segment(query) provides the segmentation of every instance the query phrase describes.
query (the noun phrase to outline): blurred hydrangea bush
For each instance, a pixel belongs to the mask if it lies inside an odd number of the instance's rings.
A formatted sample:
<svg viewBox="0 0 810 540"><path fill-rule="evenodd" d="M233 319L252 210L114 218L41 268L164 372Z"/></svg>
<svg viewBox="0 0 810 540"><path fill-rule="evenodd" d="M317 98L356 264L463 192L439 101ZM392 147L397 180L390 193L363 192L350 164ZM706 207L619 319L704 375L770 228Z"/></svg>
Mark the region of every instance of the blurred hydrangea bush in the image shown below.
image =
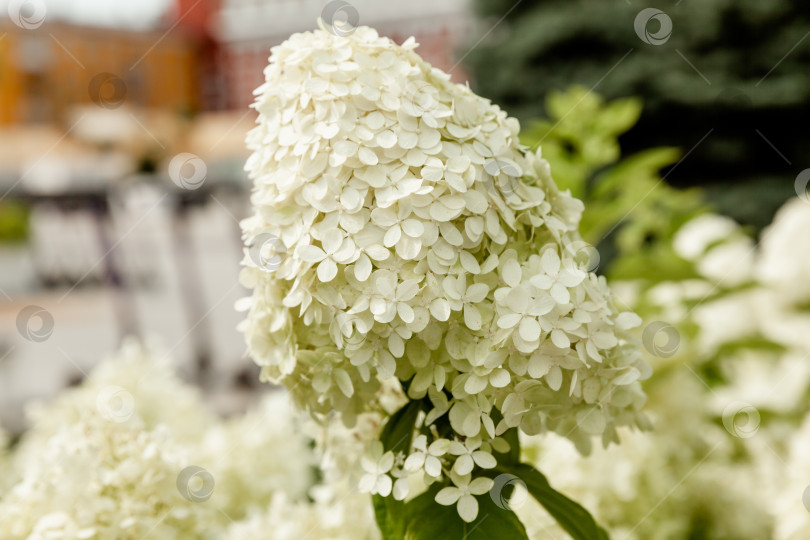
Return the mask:
<svg viewBox="0 0 810 540"><path fill-rule="evenodd" d="M208 412L198 392L174 376L168 356L130 341L115 355L98 366L80 387L63 392L51 403L30 410L31 428L0 462L4 489L0 494L0 538L12 540L79 539L119 540L143 538L285 540L294 538L377 539L369 499L351 492L335 472L335 465L301 428L301 419L292 411L286 393L272 392L244 416L222 421ZM353 433L330 433L331 446L353 452Z"/></svg>
<svg viewBox="0 0 810 540"><path fill-rule="evenodd" d="M387 383L418 374L423 365L398 370L425 352L410 348L416 333L401 335L410 312L396 305L394 319L380 323L373 312L368 334L382 343L377 355L402 339L404 351L390 377L375 385L370 375L384 363L372 355L368 378L329 341L335 296L323 284L348 288L371 280L375 270L416 276L420 262L397 254L398 244L380 230L369 236L390 254L383 260L374 259L365 281L356 277L358 258L333 275L331 265L304 261L290 270L308 306L315 306L306 337L331 350L324 355L331 374L327 379L309 356L300 361L268 338L268 329L282 332L287 348L299 339L290 314L268 301L267 294L281 294L272 271L283 271L284 253L296 252L281 226L292 227L295 242L306 237L297 212L261 212L247 223L250 238L267 233L275 253L249 251L247 277L257 287L247 328L254 353L261 352L273 377L291 377L291 397L317 415L345 405L353 422L316 422L293 411L286 394L272 393L244 416L222 420L207 412L200 394L176 378L164 353L130 342L79 386L30 411L32 428L14 445L0 432L0 539L138 539L151 534L154 538L378 540L380 515L420 520L434 537L452 537L451 523L463 498L480 494L478 513L488 517L477 531L490 539L525 528L528 539L567 538L571 530L525 493L544 486L529 468L507 482L520 489L493 493L492 458L516 468L518 457L546 472L551 485L580 500L615 537L642 540L804 540L810 536L810 367L810 204L797 198L786 204L758 243L732 220L707 211L696 193L679 194L661 182L660 168L678 158L670 148L621 159L617 138L638 116L634 101L609 102L577 89L560 96L556 116L523 132L524 143L541 144L559 185L587 202L581 230L586 241L597 244L611 231L617 254L599 269L610 275L616 311L636 311L646 323L635 331L654 373L643 383L654 431L644 434L619 426L614 434L623 444L594 449L584 457L566 433L519 437L515 428L491 437L483 419L477 436L464 436L465 422L436 423L477 371L469 361L479 352L472 346L467 355L428 346L428 360L443 368L448 393L442 400L435 369L427 370L428 390ZM507 168L496 170L484 196L500 196L499 213L520 193L507 173L520 166L523 181L543 182L550 219L556 198L572 201L553 189L541 158L523 157L510 142ZM478 310L482 324L501 316L494 293L511 270L477 273L469 284L486 283L488 307ZM450 323L474 336L464 309L472 301L445 296L451 315L443 322L426 303L431 325L445 331ZM409 493L409 504L356 492L358 483L375 492ZM563 247L574 223L569 215L550 244ZM440 106L446 87L441 78L430 83L444 89L415 101ZM452 247L449 221L436 225L436 236ZM517 132L495 111L493 121L515 142ZM353 218L312 208L302 215L321 213L339 224ZM278 196L267 185L254 198L269 205ZM357 195L365 226L373 224L373 213ZM500 390L490 372L483 390L497 397ZM522 524L504 520L503 510L515 510ZM533 240L507 259L518 263ZM424 397L427 409L402 404ZM401 223L399 240L417 227ZM581 508L559 497L572 516ZM299 63L320 51L296 52ZM564 406L572 406L568 376ZM520 372L509 366L509 387ZM340 62L348 62L338 47L332 52ZM366 402L355 400L356 392L368 392ZM312 204L302 193L294 204ZM490 415L493 429L505 419ZM329 194L329 184L311 193ZM424 429L430 413L436 427ZM363 185L351 177L347 186Z"/></svg>

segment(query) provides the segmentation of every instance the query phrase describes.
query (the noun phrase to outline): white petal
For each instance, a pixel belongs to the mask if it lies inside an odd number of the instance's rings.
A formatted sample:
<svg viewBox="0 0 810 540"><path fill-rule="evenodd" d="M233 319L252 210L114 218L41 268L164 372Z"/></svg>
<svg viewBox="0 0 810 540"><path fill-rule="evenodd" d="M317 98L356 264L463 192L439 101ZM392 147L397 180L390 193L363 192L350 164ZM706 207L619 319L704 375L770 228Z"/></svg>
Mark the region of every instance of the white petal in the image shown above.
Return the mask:
<svg viewBox="0 0 810 540"><path fill-rule="evenodd" d="M378 158L375 152L370 149L365 147L361 147L358 152L358 156L361 162L366 165L370 166L374 166L378 164Z"/></svg>
<svg viewBox="0 0 810 540"><path fill-rule="evenodd" d="M390 476L386 475L382 475L378 477L376 482L375 489L376 493L384 497L390 495L392 488L392 480Z"/></svg>
<svg viewBox="0 0 810 540"><path fill-rule="evenodd" d="M508 385L511 380L511 377L508 370L500 368L493 371L489 379L491 385L496 388L502 388Z"/></svg>
<svg viewBox="0 0 810 540"><path fill-rule="evenodd" d="M459 500L457 504L457 510L461 518L468 523L472 522L476 519L478 512L478 503L475 497L471 495L464 495Z"/></svg>
<svg viewBox="0 0 810 540"><path fill-rule="evenodd" d="M567 304L570 300L570 296L569 292L566 287L559 283L555 283L552 287L550 291L551 297L559 304Z"/></svg>
<svg viewBox="0 0 810 540"><path fill-rule="evenodd" d="M618 315L616 319L616 323L617 327L624 330L634 328L638 326L642 323L642 319L636 314L632 312L623 312Z"/></svg>
<svg viewBox="0 0 810 540"><path fill-rule="evenodd" d="M324 283L330 282L337 274L337 266L335 262L327 258L322 261L319 265L317 269L317 274L320 281Z"/></svg>
<svg viewBox="0 0 810 540"><path fill-rule="evenodd" d="M498 320L497 324L499 328L504 329L508 329L513 328L521 322L522 316L523 315L512 313L501 316Z"/></svg>
<svg viewBox="0 0 810 540"><path fill-rule="evenodd" d="M544 253L541 258L541 266L546 273L550 275L557 275L559 271L560 267L560 259L555 249L547 249Z"/></svg>
<svg viewBox="0 0 810 540"><path fill-rule="evenodd" d="M326 257L326 253L319 247L311 245L301 245L295 251L296 255L304 261L313 263L322 261Z"/></svg>
<svg viewBox="0 0 810 540"><path fill-rule="evenodd" d="M519 334L522 339L528 342L532 342L538 340L541 334L541 328L537 320L533 318L525 317L520 321Z"/></svg>
<svg viewBox="0 0 810 540"><path fill-rule="evenodd" d="M505 263L503 270L503 278L506 284L512 287L516 287L520 285L522 273L519 263L516 260L512 259Z"/></svg>
<svg viewBox="0 0 810 540"><path fill-rule="evenodd" d="M464 304L464 315L465 325L471 330L477 331L481 329L482 325L482 318L480 313L476 307L469 304Z"/></svg>
<svg viewBox="0 0 810 540"><path fill-rule="evenodd" d="M416 238L421 236L424 232L424 227L420 220L414 219L407 219L402 222L401 227L404 232L409 236Z"/></svg>
<svg viewBox="0 0 810 540"><path fill-rule="evenodd" d="M472 480L469 485L469 490L472 494L477 495L482 495L492 489L494 483L493 479L485 477L479 477Z"/></svg>
<svg viewBox="0 0 810 540"><path fill-rule="evenodd" d="M435 298L431 303L429 308L432 316L439 321L446 321L450 318L451 310L449 304L446 299L442 298Z"/></svg>
<svg viewBox="0 0 810 540"><path fill-rule="evenodd" d="M372 264L369 258L366 254L361 254L355 264L354 270L354 274L357 279L362 282L366 281L370 275L372 270Z"/></svg>
<svg viewBox="0 0 810 540"><path fill-rule="evenodd" d="M397 313L402 321L407 324L413 322L414 318L414 312L412 308L408 304L400 301L397 305Z"/></svg>
<svg viewBox="0 0 810 540"><path fill-rule="evenodd" d="M456 473L460 475L464 475L468 474L473 471L474 464L474 460L470 455L465 453L457 458L454 464L453 469Z"/></svg>
<svg viewBox="0 0 810 540"><path fill-rule="evenodd" d="M472 374L471 373L465 384L464 388L465 392L471 395L475 395L482 391L487 387L488 381L486 378L482 377Z"/></svg>
<svg viewBox="0 0 810 540"><path fill-rule="evenodd" d="M559 329L554 329L551 333L551 340L555 346L561 349L565 349L570 347L570 340L566 333Z"/></svg>
<svg viewBox="0 0 810 540"><path fill-rule="evenodd" d="M436 478L441 475L441 462L437 457L433 456L427 456L425 462L425 472L430 476Z"/></svg>
<svg viewBox="0 0 810 540"><path fill-rule="evenodd" d="M351 397L353 394L353 386L351 378L347 372L340 368L338 368L333 371L333 378L341 391L346 397Z"/></svg>
<svg viewBox="0 0 810 540"><path fill-rule="evenodd" d="M409 455L404 464L404 468L408 471L415 472L421 469L424 465L426 455L422 452L416 452L416 453Z"/></svg>
<svg viewBox="0 0 810 540"><path fill-rule="evenodd" d="M473 453L473 459L478 466L485 469L489 469L493 468L497 466L497 461L493 455L487 452L481 451L477 451Z"/></svg>
<svg viewBox="0 0 810 540"><path fill-rule="evenodd" d="M456 487L450 486L444 488L437 493L435 497L435 501L440 504L446 506L452 505L458 501L462 493L460 489Z"/></svg>
<svg viewBox="0 0 810 540"><path fill-rule="evenodd" d="M400 239L402 235L402 230L398 224L390 228L385 234L383 242L386 247L391 247L395 245Z"/></svg>
<svg viewBox="0 0 810 540"><path fill-rule="evenodd" d="M376 475L372 474L367 474L362 476L358 484L359 491L363 493L371 493L374 489L377 479Z"/></svg>
<svg viewBox="0 0 810 540"><path fill-rule="evenodd" d="M339 250L343 243L344 237L342 233L339 229L333 229L326 232L323 236L321 241L323 246L323 250L328 254L332 254Z"/></svg>
<svg viewBox="0 0 810 540"><path fill-rule="evenodd" d="M477 303L483 301L486 297L489 291L488 285L482 283L472 284L469 288L468 286L465 296L468 302Z"/></svg>
<svg viewBox="0 0 810 540"><path fill-rule="evenodd" d="M562 373L560 367L555 365L551 367L549 371L545 376L546 381L551 389L556 391L560 389L562 382Z"/></svg>

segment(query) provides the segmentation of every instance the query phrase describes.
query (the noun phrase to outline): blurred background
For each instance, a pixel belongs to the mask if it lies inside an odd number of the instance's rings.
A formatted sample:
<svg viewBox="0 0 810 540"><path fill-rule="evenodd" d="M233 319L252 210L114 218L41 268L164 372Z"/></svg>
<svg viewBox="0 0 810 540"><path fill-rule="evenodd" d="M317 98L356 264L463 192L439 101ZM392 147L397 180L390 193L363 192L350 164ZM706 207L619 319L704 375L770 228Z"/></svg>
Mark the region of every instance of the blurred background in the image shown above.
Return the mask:
<svg viewBox="0 0 810 540"><path fill-rule="evenodd" d="M24 404L80 382L94 365L129 335L158 337L178 361L183 377L199 385L221 413L239 411L256 387L258 370L246 356L233 303L246 293L237 281L242 250L238 224L248 211L249 182L243 172L244 138L256 118L249 106L272 47L296 31L311 30L327 2L306 0L145 0L123 3L100 0L0 0L0 425L14 433L25 428ZM810 5L787 1L743 2L717 0L640 3L635 0L387 0L354 0L350 6L361 22L400 42L415 35L422 57L521 119L527 146L542 146L558 181L594 209L584 224L586 239L600 248L602 272L630 279L657 260L648 254L668 248L673 231L709 204L757 234L786 199L797 195L797 175L810 165L807 151L810 83ZM638 153L654 146L656 150L631 163L635 175L621 176L595 197L592 188L622 154ZM634 263L632 254L641 251L648 256ZM623 252L621 269L611 264ZM599 95L616 105L606 108Z"/></svg>

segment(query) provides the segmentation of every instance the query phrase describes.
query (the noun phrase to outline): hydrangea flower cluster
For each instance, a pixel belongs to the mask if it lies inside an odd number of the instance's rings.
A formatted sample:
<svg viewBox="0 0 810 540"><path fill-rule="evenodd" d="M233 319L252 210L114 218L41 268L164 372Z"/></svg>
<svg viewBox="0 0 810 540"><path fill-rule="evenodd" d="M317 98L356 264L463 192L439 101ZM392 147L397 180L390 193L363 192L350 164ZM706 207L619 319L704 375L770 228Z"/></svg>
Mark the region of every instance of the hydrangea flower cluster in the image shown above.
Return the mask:
<svg viewBox="0 0 810 540"><path fill-rule="evenodd" d="M286 392L270 392L246 414L223 420L206 410L201 394L175 376L170 356L129 340L117 354L98 365L80 386L63 391L52 401L29 410L30 428L6 455L5 437L0 431L0 538L12 540L81 539L113 540L259 538L302 538L306 531L286 536L285 531L300 531L319 520L323 538L346 539L374 539L372 509L361 510L368 499L333 481L327 465L321 478L315 479L314 468L320 458L309 437L293 428L302 415L291 406ZM265 523L274 518L273 536L250 524ZM183 474L192 466L201 474L190 478ZM106 399L111 388L118 390L111 401ZM244 528L255 530L254 534L240 534ZM305 522L291 522L307 514ZM340 525L351 520L350 528Z"/></svg>
<svg viewBox="0 0 810 540"><path fill-rule="evenodd" d="M381 408L378 395L392 384L401 385L409 398L430 403L410 452L394 455L373 444L360 485L369 492L406 498L411 474L421 474L428 482L448 478L454 483L436 499L443 504L458 504L460 515L469 522L478 512L474 497L489 489L475 477L477 469L495 467L494 453L509 449L501 434L517 426L528 435L554 430L574 440L582 451L588 451L592 435L601 435L605 443L616 440L616 426L638 424L644 395L638 382L650 374L627 331L641 321L635 314L617 310L604 279L591 272L588 247L576 232L583 204L555 186L547 162L519 145L517 120L423 61L416 53L413 37L400 46L365 26L341 37L324 30L296 34L273 50L264 85L257 90L258 125L247 137L252 154L246 167L255 184L252 201L256 213L242 223L247 247L242 278L254 294L241 305L249 313L242 325L252 357L262 368L262 378L288 386L298 404L322 419L335 409L348 426L363 412ZM449 422L449 431L434 429L439 422Z"/></svg>

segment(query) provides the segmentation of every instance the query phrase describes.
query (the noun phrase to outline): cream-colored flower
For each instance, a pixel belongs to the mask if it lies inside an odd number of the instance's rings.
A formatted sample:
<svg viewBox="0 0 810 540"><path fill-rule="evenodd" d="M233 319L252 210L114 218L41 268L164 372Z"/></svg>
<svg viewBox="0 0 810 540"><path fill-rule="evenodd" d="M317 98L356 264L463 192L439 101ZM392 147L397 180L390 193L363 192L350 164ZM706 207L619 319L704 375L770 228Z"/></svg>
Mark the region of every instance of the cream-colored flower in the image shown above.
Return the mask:
<svg viewBox="0 0 810 540"><path fill-rule="evenodd" d="M624 371L647 374L616 309L605 280L582 268L574 256L582 242L577 230L582 204L557 188L540 153L527 153L519 140L519 123L493 104L424 62L414 51L414 41L401 46L361 26L348 36L338 36L323 30L298 34L273 49L264 84L257 93L258 126L247 136L252 155L245 167L254 181L254 215L242 223L246 241L264 233L282 240L286 257L272 273L247 263L241 279L254 292L242 330L265 379L291 387L295 401L321 421L334 409L349 426L365 413L382 414L377 397L387 383L401 384L413 400L429 396L433 404L412 447L399 456L383 454L365 462L364 489L383 494L392 492L391 476L416 469L442 482L454 464L474 477L478 469L491 464L480 449L458 459L445 452L435 424L448 424L457 437L479 437L482 448L509 426L535 433L556 429L574 439L582 450L600 427L609 442L618 426L639 424L643 395L638 382ZM596 409L580 426L575 420ZM496 426L497 412L506 418Z"/></svg>
<svg viewBox="0 0 810 540"><path fill-rule="evenodd" d="M435 500L440 504L447 506L456 504L458 513L463 520L469 523L475 520L478 514L478 502L475 497L486 493L492 488L493 480L485 477L479 477L472 480L470 475L451 475L454 486L445 487L436 494Z"/></svg>

